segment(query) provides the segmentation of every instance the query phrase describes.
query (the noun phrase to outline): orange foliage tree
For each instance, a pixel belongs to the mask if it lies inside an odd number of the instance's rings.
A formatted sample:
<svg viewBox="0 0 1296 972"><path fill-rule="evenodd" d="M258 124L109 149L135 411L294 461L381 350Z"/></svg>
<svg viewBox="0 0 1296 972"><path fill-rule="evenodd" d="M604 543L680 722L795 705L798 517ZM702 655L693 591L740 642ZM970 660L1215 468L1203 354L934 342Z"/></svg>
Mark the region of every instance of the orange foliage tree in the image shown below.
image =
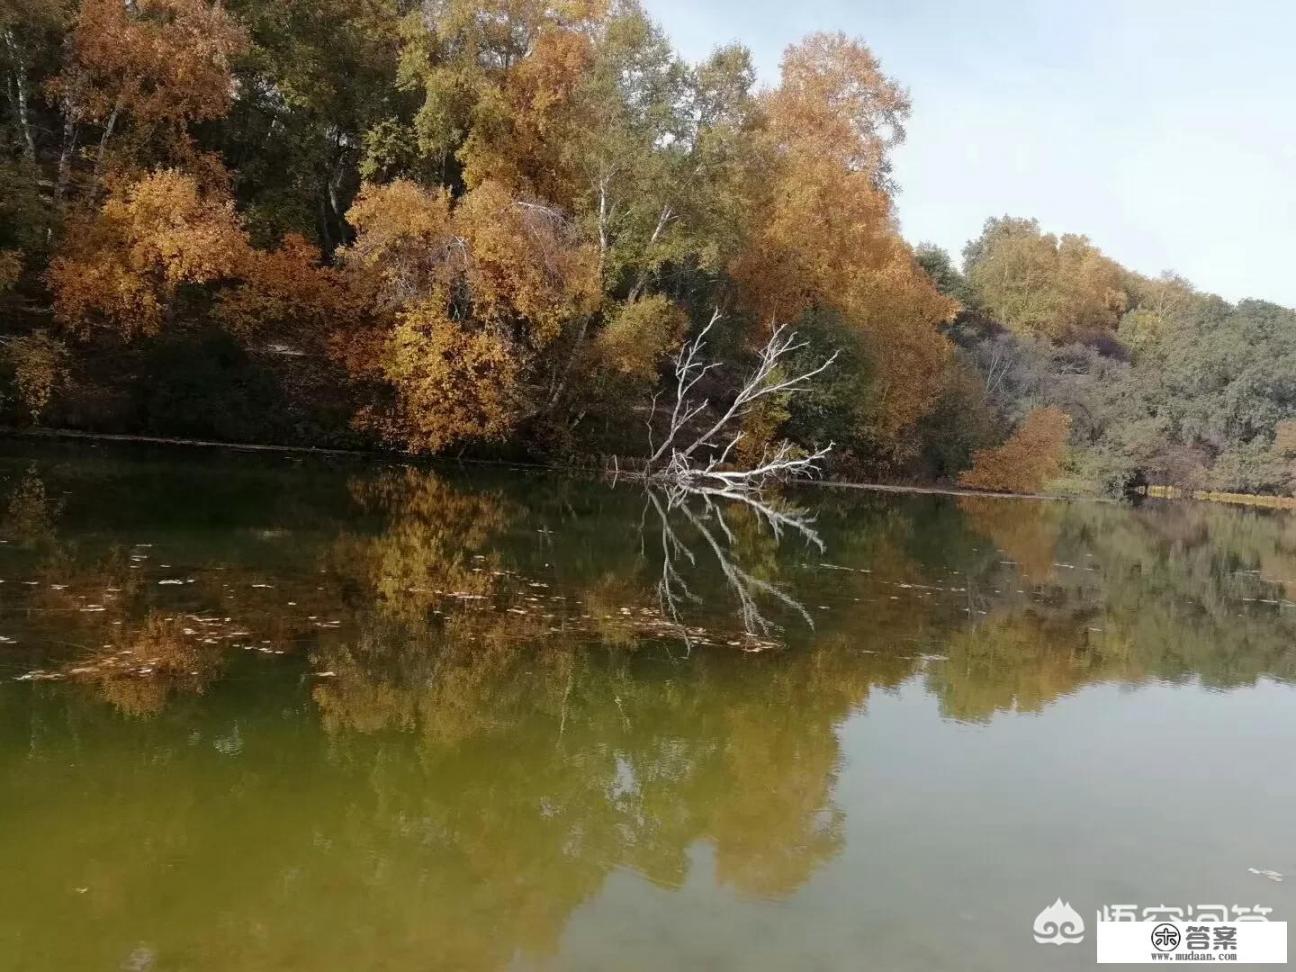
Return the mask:
<svg viewBox="0 0 1296 972"><path fill-rule="evenodd" d="M341 255L350 269L375 281L380 306L388 312L376 321L376 328L355 336L346 360L360 376L384 378L394 390L395 409L378 423L394 441L415 449L438 450L463 440L504 438L545 392L534 384L541 353L573 326L579 326L598 306L597 260L592 248L576 239L563 216L548 207L512 197L499 183L484 182L453 205L447 194L400 180L385 186L366 186L348 217L357 230L357 241Z"/></svg>
<svg viewBox="0 0 1296 972"><path fill-rule="evenodd" d="M221 3L208 0L82 0L69 40L69 56L60 75L51 84L52 92L63 102L70 121L95 123L101 127L96 166L97 174L102 168L109 143L125 121L133 123L141 140L154 130L162 130L173 144L181 144L188 123L219 118L228 111L234 91L230 62L247 48L247 33Z"/></svg>
<svg viewBox="0 0 1296 972"><path fill-rule="evenodd" d="M870 437L893 446L934 405L949 346L936 327L953 315L956 305L938 293L898 233L889 186L887 152L902 139L908 100L864 46L841 35L818 34L788 49L783 62L783 84L765 98L765 144L760 147L759 173L749 211L745 244L730 265L744 305L762 321L794 322L809 311L820 310L838 314L863 347L872 371L873 399L863 416Z"/></svg>
<svg viewBox="0 0 1296 972"><path fill-rule="evenodd" d="M1047 482L1059 475L1072 419L1059 408L1050 406L1033 409L1006 442L997 447L977 451L973 456L973 466L959 478L963 486L979 489L1020 493L1038 492Z"/></svg>
<svg viewBox="0 0 1296 972"><path fill-rule="evenodd" d="M160 170L114 190L97 213L81 221L68 235L64 251L53 260L48 274L57 319L73 332L84 335L98 328L110 328L126 338L155 334L172 318L179 295L186 286L209 284L235 276L246 263L248 243L231 199L215 189L206 190L191 176L175 170Z"/></svg>
<svg viewBox="0 0 1296 972"><path fill-rule="evenodd" d="M288 343L298 350L326 354L338 339L353 332L367 319L374 292L365 279L322 264L318 246L298 234L288 234L274 250L247 250L238 270L240 282L220 295L215 315L234 334L244 340L258 339Z"/></svg>

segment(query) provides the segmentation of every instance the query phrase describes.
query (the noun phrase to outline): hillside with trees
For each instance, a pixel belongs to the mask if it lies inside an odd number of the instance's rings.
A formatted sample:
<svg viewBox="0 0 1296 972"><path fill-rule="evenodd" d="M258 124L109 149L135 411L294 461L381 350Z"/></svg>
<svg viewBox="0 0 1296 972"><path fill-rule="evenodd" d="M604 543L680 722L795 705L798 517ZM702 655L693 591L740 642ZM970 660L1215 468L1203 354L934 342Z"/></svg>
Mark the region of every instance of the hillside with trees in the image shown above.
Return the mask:
<svg viewBox="0 0 1296 972"><path fill-rule="evenodd" d="M1118 266L1083 236L1051 236L1029 219L992 219L956 263L935 247L910 248L898 230L892 150L903 139L910 100L860 40L814 34L787 49L775 85L758 87L748 51L733 45L688 64L634 2L504 0L0 0L4 112L0 125L0 387L5 425L586 463L645 458L668 426L675 356L705 329L717 364L700 382L698 424L729 407L771 336L787 328L799 335L790 373L837 356L813 384L745 408L734 456L743 461L834 444L827 471L842 478L959 482L982 489L1117 492L1146 482L1289 493L1296 461L1296 314L1255 300L1231 305L1173 276L1150 279Z"/></svg>

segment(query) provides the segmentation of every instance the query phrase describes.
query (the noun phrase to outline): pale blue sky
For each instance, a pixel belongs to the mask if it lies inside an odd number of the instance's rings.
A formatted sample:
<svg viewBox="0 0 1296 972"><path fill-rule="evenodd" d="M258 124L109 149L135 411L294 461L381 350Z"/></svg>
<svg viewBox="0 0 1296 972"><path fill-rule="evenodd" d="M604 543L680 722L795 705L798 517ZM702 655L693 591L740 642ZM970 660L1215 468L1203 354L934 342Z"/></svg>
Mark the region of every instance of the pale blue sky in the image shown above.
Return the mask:
<svg viewBox="0 0 1296 972"><path fill-rule="evenodd" d="M1083 232L1115 259L1148 275L1171 269L1232 300L1253 295L1296 307L1296 0L1036 0L1016 3L996 0L643 0L683 54L696 61L720 43L739 40L753 51L761 82L774 83L782 48L809 31L840 30L863 39L913 98L908 142L897 152L898 206L905 236L913 242L932 240L956 254L991 215L1035 216L1049 232Z"/></svg>

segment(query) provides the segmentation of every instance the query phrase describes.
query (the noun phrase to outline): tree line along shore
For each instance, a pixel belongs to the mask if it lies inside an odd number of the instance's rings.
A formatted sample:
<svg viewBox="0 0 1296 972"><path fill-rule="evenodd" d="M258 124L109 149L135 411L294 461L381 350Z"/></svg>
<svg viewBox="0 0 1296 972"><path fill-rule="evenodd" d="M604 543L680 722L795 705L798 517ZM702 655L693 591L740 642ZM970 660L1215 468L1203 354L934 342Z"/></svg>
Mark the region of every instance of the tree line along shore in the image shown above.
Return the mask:
<svg viewBox="0 0 1296 972"><path fill-rule="evenodd" d="M1033 219L993 217L959 257L903 239L898 226L892 151L903 139L911 101L861 39L815 33L788 47L775 83L758 86L748 51L735 43L689 64L635 3L594 0L368 0L0 0L0 422L98 433L595 464L645 460L670 429L678 358L705 330L709 365L692 388L698 429L729 411L774 334L796 335L769 384L833 363L811 381L755 400L739 412L724 461L746 466L826 452L824 471L835 479L954 485L993 491L1116 494L1142 488L1289 495L1296 481L1296 313L1260 300L1231 304L1172 274L1150 277L1123 268L1082 235L1046 233Z"/></svg>

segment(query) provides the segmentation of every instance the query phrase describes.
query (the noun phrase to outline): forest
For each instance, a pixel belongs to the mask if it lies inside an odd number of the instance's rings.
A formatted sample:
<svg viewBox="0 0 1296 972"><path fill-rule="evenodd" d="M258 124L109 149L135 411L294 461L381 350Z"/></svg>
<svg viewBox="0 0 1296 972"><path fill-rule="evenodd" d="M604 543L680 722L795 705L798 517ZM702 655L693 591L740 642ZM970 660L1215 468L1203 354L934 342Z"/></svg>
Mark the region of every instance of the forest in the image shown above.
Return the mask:
<svg viewBox="0 0 1296 972"><path fill-rule="evenodd" d="M1296 486L1296 311L1253 299L1231 304L1170 273L1152 278L1120 266L1083 235L1052 235L1030 218L993 217L959 257L902 238L892 151L904 138L911 100L862 40L816 33L787 48L775 85L758 85L749 51L734 44L688 64L634 0L0 0L4 112L0 127L0 414L4 426L531 460L592 467L644 458L669 422L676 356L705 329L714 364L700 376L698 424L730 407L771 334L796 333L789 374L833 361L813 382L744 407L732 462L827 447L826 474L838 479L951 483L985 490L1118 494L1148 484L1286 494Z"/></svg>

